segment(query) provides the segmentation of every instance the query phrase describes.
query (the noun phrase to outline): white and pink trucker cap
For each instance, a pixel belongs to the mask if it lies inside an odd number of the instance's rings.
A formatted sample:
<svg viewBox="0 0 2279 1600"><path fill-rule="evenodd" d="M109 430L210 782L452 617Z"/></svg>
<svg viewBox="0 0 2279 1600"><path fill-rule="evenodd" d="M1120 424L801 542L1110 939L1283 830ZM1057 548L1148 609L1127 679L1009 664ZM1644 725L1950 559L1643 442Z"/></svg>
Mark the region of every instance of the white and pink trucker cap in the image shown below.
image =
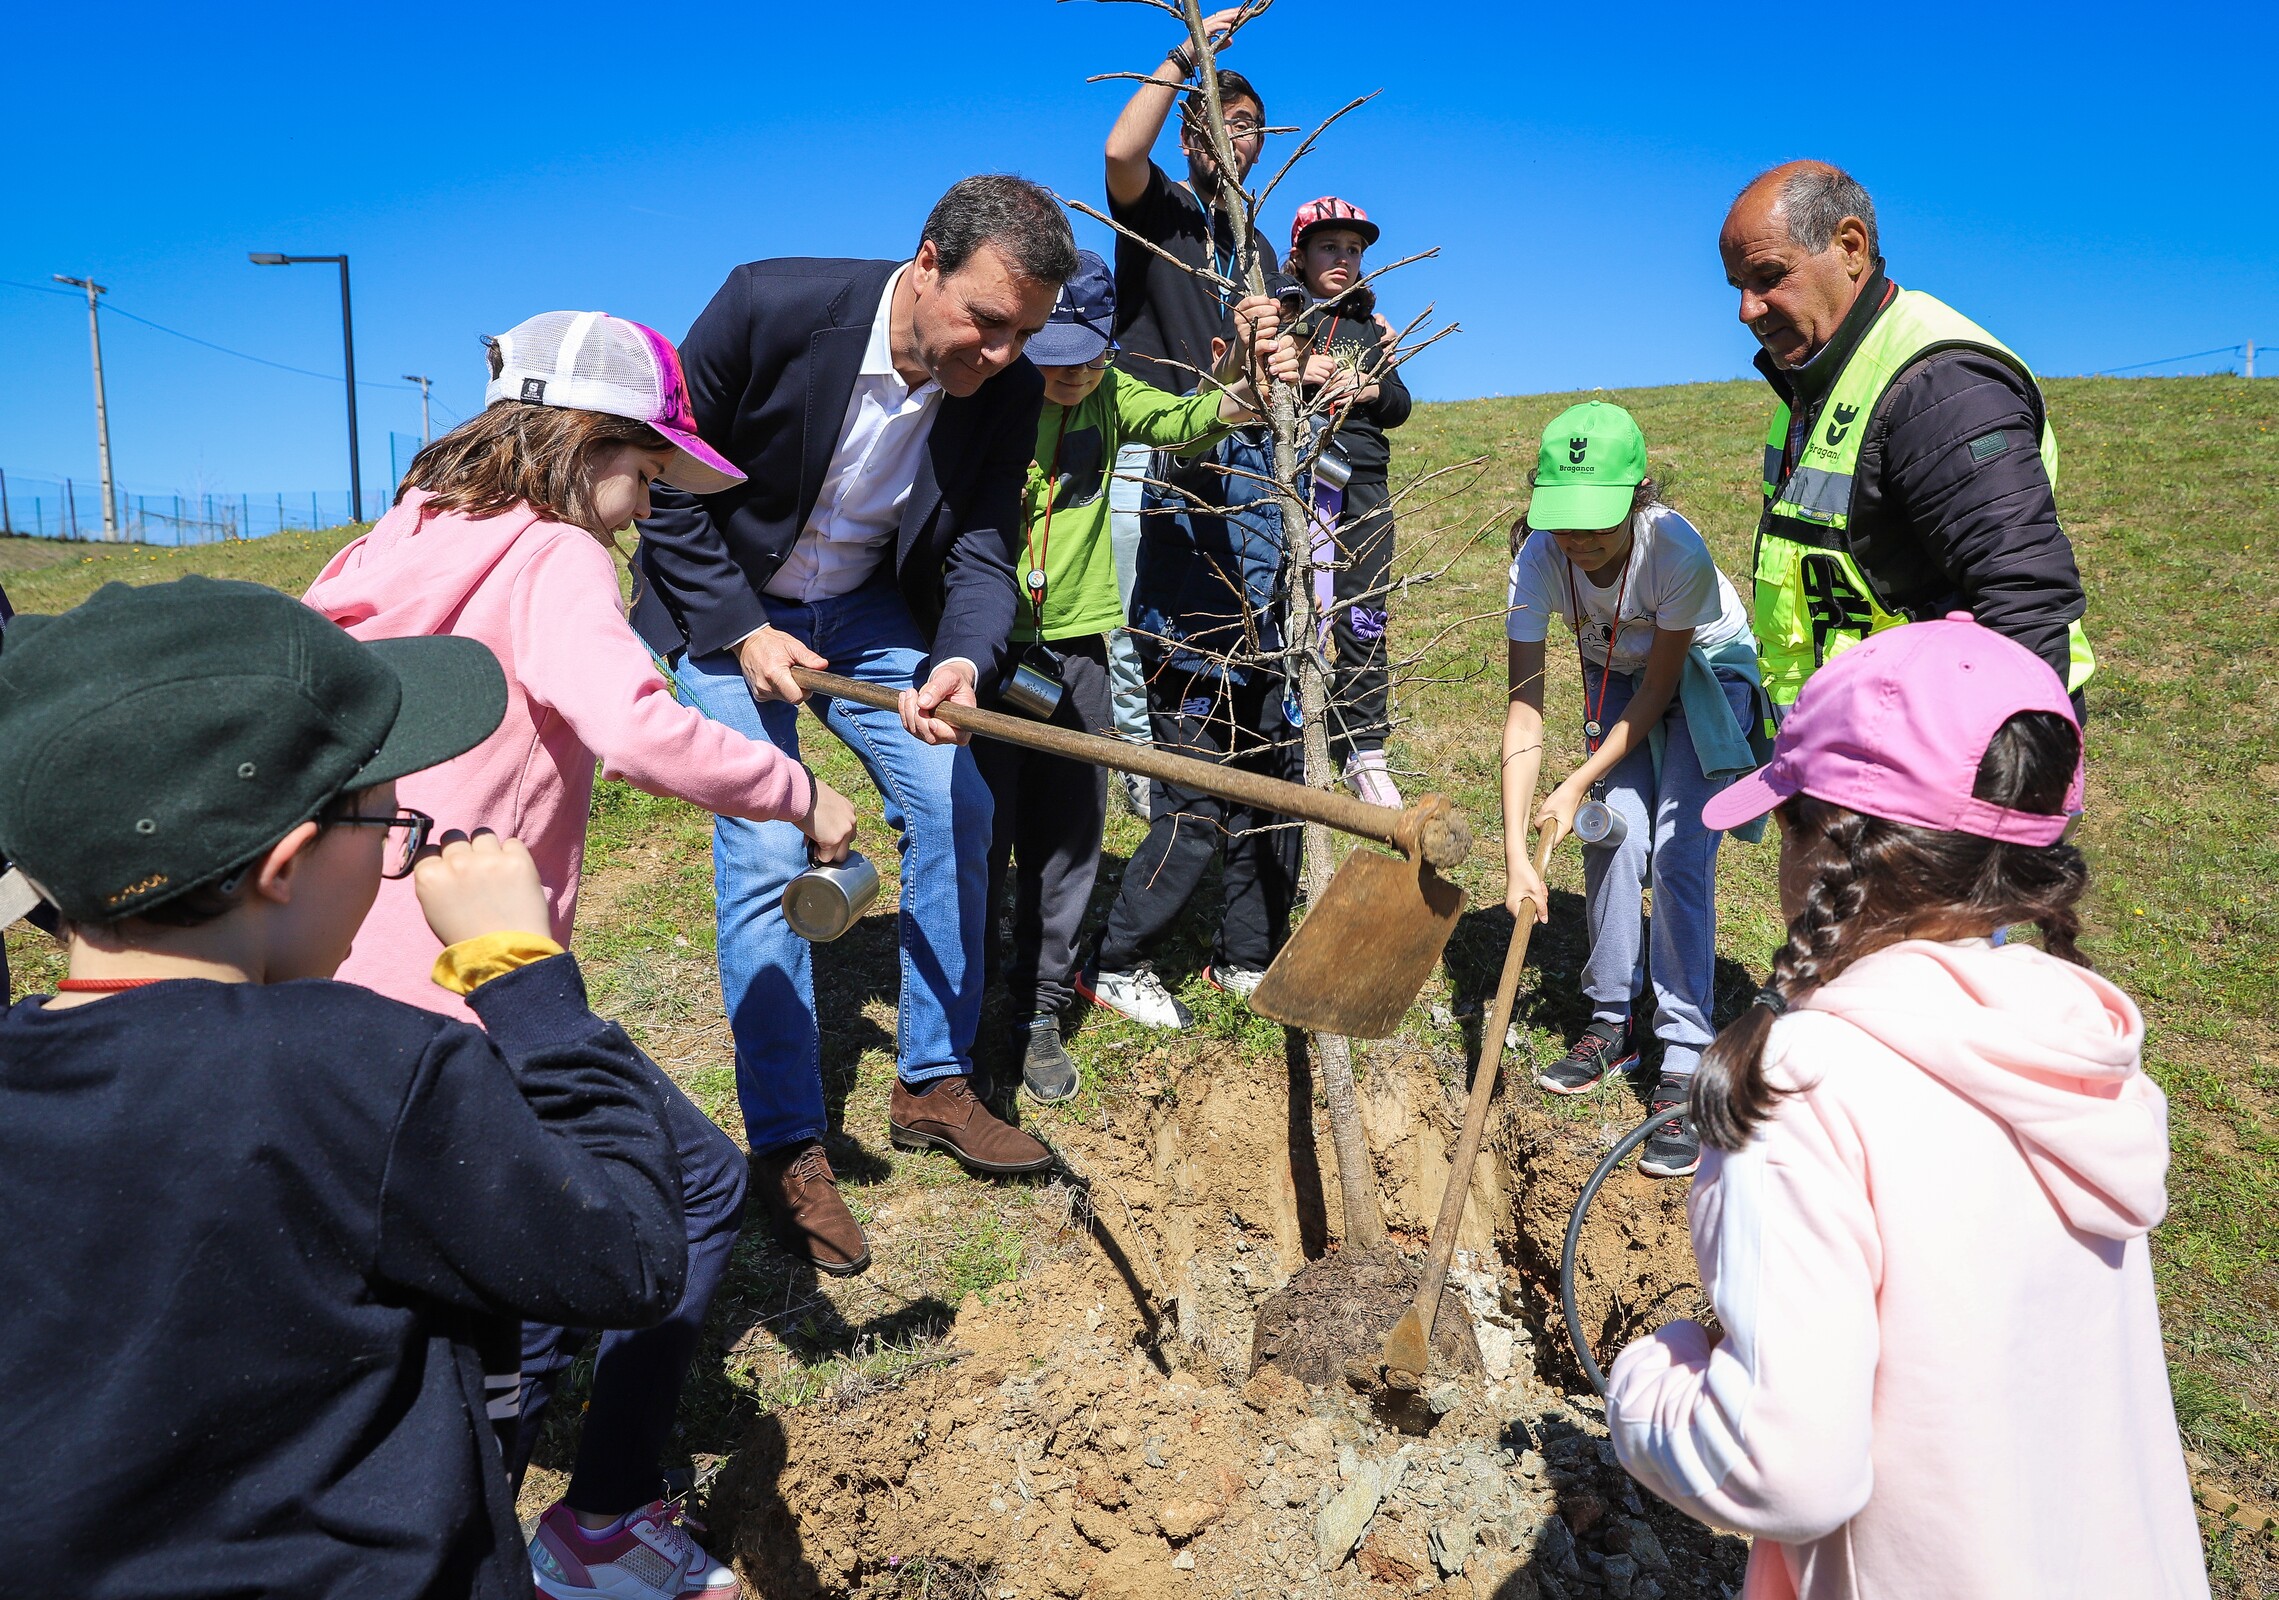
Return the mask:
<svg viewBox="0 0 2279 1600"><path fill-rule="evenodd" d="M1979 768L1991 739L2009 718L2023 712L2050 712L2080 727L2064 686L2049 665L2013 641L1977 623L1967 612L1887 630L1835 656L1808 681L1779 732L1772 761L1715 796L1704 806L1703 823L1723 831L1765 815L1798 792L1872 816L1925 828L2046 847L2059 841L2082 804L2083 770L2077 762L2061 815L2030 813L1992 804L1973 796Z"/></svg>
<svg viewBox="0 0 2279 1600"><path fill-rule="evenodd" d="M559 311L538 314L485 341L498 350L503 366L486 388L485 405L504 399L621 416L650 424L675 447L674 458L660 480L693 493L715 493L743 482L745 476L699 437L677 351L669 341L648 326L599 312Z"/></svg>

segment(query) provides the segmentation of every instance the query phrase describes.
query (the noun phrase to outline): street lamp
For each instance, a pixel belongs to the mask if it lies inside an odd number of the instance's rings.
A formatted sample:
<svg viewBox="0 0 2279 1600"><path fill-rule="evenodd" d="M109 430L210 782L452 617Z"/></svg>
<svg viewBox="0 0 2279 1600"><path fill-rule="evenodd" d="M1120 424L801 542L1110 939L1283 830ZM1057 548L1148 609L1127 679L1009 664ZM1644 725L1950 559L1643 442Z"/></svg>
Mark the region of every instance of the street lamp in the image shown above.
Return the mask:
<svg viewBox="0 0 2279 1600"><path fill-rule="evenodd" d="M337 263L340 277L347 398L352 521L362 522L360 460L358 440L352 325L350 302L349 262L348 255L293 255L278 253L248 253L251 264L270 266L310 263Z"/></svg>

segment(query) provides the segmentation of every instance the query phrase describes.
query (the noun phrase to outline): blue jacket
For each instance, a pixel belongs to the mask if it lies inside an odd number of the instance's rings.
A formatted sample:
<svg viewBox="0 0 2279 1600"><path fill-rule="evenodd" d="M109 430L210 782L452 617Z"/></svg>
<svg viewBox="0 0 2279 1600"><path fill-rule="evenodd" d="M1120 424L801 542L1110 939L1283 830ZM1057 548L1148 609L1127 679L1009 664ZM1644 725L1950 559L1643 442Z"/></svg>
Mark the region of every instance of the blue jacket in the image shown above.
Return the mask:
<svg viewBox="0 0 2279 1600"><path fill-rule="evenodd" d="M1223 665L1219 657L1278 652L1285 592L1285 545L1280 507L1270 498L1271 446L1263 428L1231 432L1205 459L1229 471L1183 470L1179 476L1191 491L1225 509L1204 512L1183 496L1148 491L1130 613L1149 653L1180 671L1245 683L1254 667Z"/></svg>
<svg viewBox="0 0 2279 1600"><path fill-rule="evenodd" d="M679 347L700 435L749 476L733 489L703 497L659 486L641 534L633 625L654 651L670 660L686 649L700 656L724 649L769 620L761 588L789 555L818 497L894 261L779 259L736 267ZM1024 532L1020 497L1036 442L1043 379L1024 358L994 376L967 397L945 397L939 405L891 556L901 593L932 647L920 679L941 659L963 657L976 663L984 689L995 683L1015 616L1014 556Z"/></svg>

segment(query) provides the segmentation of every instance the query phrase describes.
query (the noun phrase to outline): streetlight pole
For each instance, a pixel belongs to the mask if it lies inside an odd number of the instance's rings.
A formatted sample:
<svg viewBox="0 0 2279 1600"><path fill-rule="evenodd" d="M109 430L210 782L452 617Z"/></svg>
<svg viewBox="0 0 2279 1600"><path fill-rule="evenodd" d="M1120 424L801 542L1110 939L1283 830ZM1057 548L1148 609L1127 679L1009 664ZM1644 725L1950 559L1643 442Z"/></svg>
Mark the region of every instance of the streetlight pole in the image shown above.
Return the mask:
<svg viewBox="0 0 2279 1600"><path fill-rule="evenodd" d="M352 521L362 522L361 485L350 294L349 259L347 255L292 255L276 253L249 253L248 260L255 265L281 265L311 263L337 264L340 277L348 422Z"/></svg>
<svg viewBox="0 0 2279 1600"><path fill-rule="evenodd" d="M86 293L90 325L95 413L97 423L102 500L103 532L106 540L118 538L118 528L111 448L107 422L107 408L98 319L98 296L109 291L89 278L84 279L51 274L56 282L82 288Z"/></svg>
<svg viewBox="0 0 2279 1600"><path fill-rule="evenodd" d="M431 441L431 433L429 405L431 378L425 375L408 375L403 375L405 381L413 382L419 386L422 396L422 433L421 440L423 448Z"/></svg>

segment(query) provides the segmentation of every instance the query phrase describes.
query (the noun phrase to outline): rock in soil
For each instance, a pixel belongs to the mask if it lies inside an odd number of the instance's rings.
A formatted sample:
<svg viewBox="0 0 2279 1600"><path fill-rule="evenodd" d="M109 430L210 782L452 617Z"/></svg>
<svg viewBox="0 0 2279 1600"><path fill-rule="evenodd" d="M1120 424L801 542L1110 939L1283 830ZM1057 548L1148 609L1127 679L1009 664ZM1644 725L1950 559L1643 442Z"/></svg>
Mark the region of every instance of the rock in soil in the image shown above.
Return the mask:
<svg viewBox="0 0 2279 1600"><path fill-rule="evenodd" d="M1391 1253L1342 1253L1304 1267L1283 1289L1261 1302L1252 1343L1252 1372L1271 1367L1303 1383L1324 1387L1343 1381L1350 1367L1375 1368L1386 1336L1412 1305L1418 1285L1418 1269ZM1434 1378L1476 1378L1484 1371L1478 1344L1461 1294L1443 1292L1438 1307L1431 1338Z"/></svg>

